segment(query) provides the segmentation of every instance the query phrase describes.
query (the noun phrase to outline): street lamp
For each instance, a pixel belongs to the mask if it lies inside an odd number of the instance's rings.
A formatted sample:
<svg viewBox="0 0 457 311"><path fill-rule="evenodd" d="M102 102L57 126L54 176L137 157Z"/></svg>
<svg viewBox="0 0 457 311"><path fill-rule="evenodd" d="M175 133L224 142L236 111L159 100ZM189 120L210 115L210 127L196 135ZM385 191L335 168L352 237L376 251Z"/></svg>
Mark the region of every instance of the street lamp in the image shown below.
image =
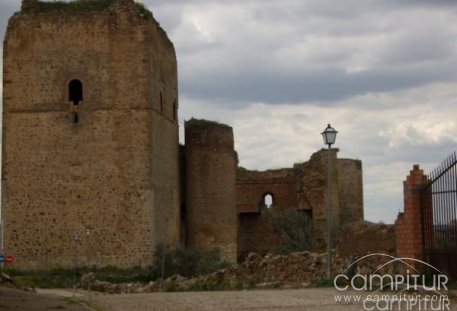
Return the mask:
<svg viewBox="0 0 457 311"><path fill-rule="evenodd" d="M327 224L328 230L327 235L327 279L330 280L332 279L332 174L331 151L331 145L335 143L336 139L337 131L328 124L327 128L321 133L323 137L325 145L328 145L328 190L327 220Z"/></svg>
<svg viewBox="0 0 457 311"><path fill-rule="evenodd" d="M90 245L89 240L91 233L91 228L87 227L86 226L85 232L87 239L86 243L87 253L86 258L87 262L87 266L89 270L90 268Z"/></svg>
<svg viewBox="0 0 457 311"><path fill-rule="evenodd" d="M75 296L76 292L76 281L78 266L78 246L80 239L80 234L78 233L76 233L73 238L74 238L75 246L75 263L73 279L74 287L73 297Z"/></svg>

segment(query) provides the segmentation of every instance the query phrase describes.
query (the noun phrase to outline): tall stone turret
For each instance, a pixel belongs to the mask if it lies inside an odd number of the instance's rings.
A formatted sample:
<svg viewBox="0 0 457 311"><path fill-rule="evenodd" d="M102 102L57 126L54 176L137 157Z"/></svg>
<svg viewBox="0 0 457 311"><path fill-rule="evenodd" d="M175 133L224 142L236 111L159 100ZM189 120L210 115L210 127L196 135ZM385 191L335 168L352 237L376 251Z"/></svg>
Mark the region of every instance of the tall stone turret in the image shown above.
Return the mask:
<svg viewBox="0 0 457 311"><path fill-rule="evenodd" d="M234 148L233 130L229 126L209 121L193 119L185 123L185 140L186 144L185 155L186 187L187 246L191 248L208 249L217 248L225 259L235 262L237 257L237 224L238 218L235 199L236 159Z"/></svg>
<svg viewBox="0 0 457 311"><path fill-rule="evenodd" d="M160 243L175 247L179 245L179 190L177 100L177 68L175 51L172 43L149 11L130 0L91 0L65 3L23 0L21 11L10 18L4 43L3 80L3 151L2 172L6 252L16 257L18 267L40 268L54 266L74 267L76 252L80 264L113 265L123 267L151 264L153 247Z"/></svg>

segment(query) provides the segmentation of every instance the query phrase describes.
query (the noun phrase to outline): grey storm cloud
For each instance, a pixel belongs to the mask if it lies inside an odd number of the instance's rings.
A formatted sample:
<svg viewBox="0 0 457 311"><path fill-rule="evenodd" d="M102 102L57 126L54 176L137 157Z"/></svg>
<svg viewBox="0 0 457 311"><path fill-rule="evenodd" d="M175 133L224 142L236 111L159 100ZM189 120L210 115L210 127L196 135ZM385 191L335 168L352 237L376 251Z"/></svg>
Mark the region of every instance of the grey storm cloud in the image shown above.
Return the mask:
<svg viewBox="0 0 457 311"><path fill-rule="evenodd" d="M329 122L340 131L337 142L341 157L361 158L364 166L365 215L368 220L392 222L402 206L402 182L414 162L429 171L457 147L455 116L457 112L457 0L165 0L143 0L173 41L177 51L180 101L180 121L194 117L212 119L233 125L240 165L248 168L261 169L291 166L294 162L307 160L311 153L322 147L320 133ZM0 0L0 35L2 39L9 16L20 8L19 0Z"/></svg>
<svg viewBox="0 0 457 311"><path fill-rule="evenodd" d="M198 78L184 81L181 86L181 91L191 97L208 100L215 100L225 102L229 100L237 102L242 105L246 102L262 102L270 104L289 102L289 103L316 102L323 104L334 104L338 101L353 96L373 92L383 92L400 90L423 85L440 81L450 81L455 80L457 63L447 64L427 66L421 66L409 68L377 68L367 71L350 73L334 68L311 72L286 72L280 73L266 72L261 68L249 70L245 68L238 73L210 72L205 73Z"/></svg>
<svg viewBox="0 0 457 311"><path fill-rule="evenodd" d="M187 97L197 100L207 100L219 103L231 102L232 107L239 107L254 102L273 104L313 102L327 105L349 97L374 92L391 92L441 82L454 81L457 55L456 30L448 27L450 20L439 20L442 12L457 8L453 1L415 1L365 1L357 0L343 1L260 1L232 2L196 0L192 2L197 7L190 13L187 9L189 2L175 10L180 19L175 18L172 26L165 23L164 27L170 27L169 34L175 42L180 60L180 91ZM198 26L199 9L214 19L205 26ZM176 9L178 2L158 1L153 4L162 7L171 6ZM351 66L361 65L360 69L351 70ZM287 52L297 50L291 56ZM197 21L192 21L192 13ZM236 11L237 6L244 9ZM315 51L312 56L306 54Z"/></svg>

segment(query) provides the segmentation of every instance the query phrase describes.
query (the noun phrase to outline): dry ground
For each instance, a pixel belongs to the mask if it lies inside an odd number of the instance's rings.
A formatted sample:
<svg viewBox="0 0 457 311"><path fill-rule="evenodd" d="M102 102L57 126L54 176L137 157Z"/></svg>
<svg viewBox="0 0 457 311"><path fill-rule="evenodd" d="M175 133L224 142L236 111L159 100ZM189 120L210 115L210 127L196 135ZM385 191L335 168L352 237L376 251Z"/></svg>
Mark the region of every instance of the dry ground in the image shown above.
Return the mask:
<svg viewBox="0 0 457 311"><path fill-rule="evenodd" d="M83 292L77 297L83 301L91 300L93 308L89 308L76 304L70 299L73 295L72 291L62 290L40 290L38 294L29 293L10 289L0 288L0 310L21 311L63 310L72 311L92 310L115 311L226 311L230 310L239 311L295 311L304 310L333 311L340 310L349 311L364 310L362 303L358 302L344 303L334 301L334 295L339 293L333 289L327 288L321 288L290 290L262 290L242 291L208 292L160 293L124 295L108 295ZM420 310L418 306L409 309L405 306L399 309L397 305L392 310ZM450 306L450 310L457 310L456 306L457 302L453 301Z"/></svg>
<svg viewBox="0 0 457 311"><path fill-rule="evenodd" d="M0 311L8 310L9 311L47 311L54 310L77 311L88 310L83 308L80 304L69 298L56 295L38 294L10 288L6 288L0 287Z"/></svg>
<svg viewBox="0 0 457 311"><path fill-rule="evenodd" d="M336 290L328 288L314 288L312 289L286 290L263 290L241 291L215 292L160 293L135 295L120 295L116 296L108 295L98 295L93 298L93 301L107 311L226 311L230 310L243 311L293 311L306 310L329 311L343 310L346 311L359 311L364 310L362 303L339 303L335 301L334 295L339 293ZM457 310L455 301L451 305L450 310ZM400 310L408 310L407 306L403 306ZM419 310L418 305L411 310ZM395 307L394 310L398 310L398 306Z"/></svg>

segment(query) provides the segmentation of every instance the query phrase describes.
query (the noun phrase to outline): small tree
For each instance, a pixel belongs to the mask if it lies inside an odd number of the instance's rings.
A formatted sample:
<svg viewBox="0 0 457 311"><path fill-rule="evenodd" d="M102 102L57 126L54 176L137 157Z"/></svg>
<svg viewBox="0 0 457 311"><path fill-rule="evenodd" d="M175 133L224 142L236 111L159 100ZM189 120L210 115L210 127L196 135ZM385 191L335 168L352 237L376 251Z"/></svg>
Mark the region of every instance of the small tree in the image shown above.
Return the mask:
<svg viewBox="0 0 457 311"><path fill-rule="evenodd" d="M315 239L313 225L311 217L306 212L292 208L291 210L280 212L273 210L268 210L267 213L275 229L281 236L283 240L283 244L277 249L282 253L288 253L300 251L311 250L314 248Z"/></svg>

